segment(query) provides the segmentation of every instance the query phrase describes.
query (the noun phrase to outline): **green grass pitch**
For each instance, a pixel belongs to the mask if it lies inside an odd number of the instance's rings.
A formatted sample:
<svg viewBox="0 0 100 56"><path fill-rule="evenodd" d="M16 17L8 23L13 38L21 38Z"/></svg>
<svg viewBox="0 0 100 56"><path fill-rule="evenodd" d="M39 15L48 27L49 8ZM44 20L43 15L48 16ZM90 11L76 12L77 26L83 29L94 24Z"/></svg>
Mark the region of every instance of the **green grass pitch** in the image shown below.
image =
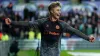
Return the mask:
<svg viewBox="0 0 100 56"><path fill-rule="evenodd" d="M34 53L37 53L33 50L21 50L18 52L18 56L36 56L36 54ZM75 50L73 51L69 51L70 52L91 52L96 53L100 53L100 50ZM65 50L63 50L62 52L61 50L60 56L73 56L73 55L66 53L69 52Z"/></svg>
<svg viewBox="0 0 100 56"><path fill-rule="evenodd" d="M18 56L36 56L36 54L34 53L37 53L33 50L21 50L18 52ZM73 56L69 54L68 55L67 51L61 51L61 55L59 56Z"/></svg>

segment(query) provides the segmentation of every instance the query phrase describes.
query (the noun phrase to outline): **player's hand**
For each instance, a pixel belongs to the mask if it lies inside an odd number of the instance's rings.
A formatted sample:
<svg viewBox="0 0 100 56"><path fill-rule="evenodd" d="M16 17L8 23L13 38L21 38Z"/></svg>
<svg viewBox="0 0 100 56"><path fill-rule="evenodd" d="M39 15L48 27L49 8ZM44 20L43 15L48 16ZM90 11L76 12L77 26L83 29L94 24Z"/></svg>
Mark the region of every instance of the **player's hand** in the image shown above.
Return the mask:
<svg viewBox="0 0 100 56"><path fill-rule="evenodd" d="M11 21L8 17L6 20L5 18L5 23L8 25L12 24L11 23Z"/></svg>
<svg viewBox="0 0 100 56"><path fill-rule="evenodd" d="M95 40L96 39L92 36L89 37L89 42L94 42Z"/></svg>

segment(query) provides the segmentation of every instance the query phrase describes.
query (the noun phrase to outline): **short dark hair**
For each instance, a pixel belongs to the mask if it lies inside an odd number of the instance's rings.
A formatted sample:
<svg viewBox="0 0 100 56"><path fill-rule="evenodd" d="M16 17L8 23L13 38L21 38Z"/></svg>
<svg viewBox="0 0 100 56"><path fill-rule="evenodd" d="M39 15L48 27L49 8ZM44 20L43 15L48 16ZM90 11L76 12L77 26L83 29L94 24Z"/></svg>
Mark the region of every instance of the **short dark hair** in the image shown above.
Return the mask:
<svg viewBox="0 0 100 56"><path fill-rule="evenodd" d="M50 11L54 8L58 6L61 7L61 6L60 2L56 1L57 2L52 2L48 7L48 11Z"/></svg>

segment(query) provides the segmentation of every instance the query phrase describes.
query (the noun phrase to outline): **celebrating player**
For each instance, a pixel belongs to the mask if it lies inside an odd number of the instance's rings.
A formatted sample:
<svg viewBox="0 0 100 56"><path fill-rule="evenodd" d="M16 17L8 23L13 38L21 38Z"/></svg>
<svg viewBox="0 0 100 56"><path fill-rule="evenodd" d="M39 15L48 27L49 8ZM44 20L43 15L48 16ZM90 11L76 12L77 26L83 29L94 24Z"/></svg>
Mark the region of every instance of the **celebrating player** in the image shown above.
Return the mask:
<svg viewBox="0 0 100 56"><path fill-rule="evenodd" d="M77 30L73 28L65 22L60 20L61 12L61 6L59 2L53 2L48 6L49 16L48 18L40 19L37 20L33 22L27 21L29 22L24 21L26 22L22 21L16 21L18 22L14 21L11 21L9 18L5 19L6 24L9 25L13 25L11 26L16 25L27 26L38 27L38 28L40 31L42 36L41 40L40 55L41 56L60 56L60 46L61 42L60 44L61 37L63 32L69 30L69 31L74 33L75 34L88 41L93 42L94 42L94 37L91 37L90 35L90 37L84 34L78 30Z"/></svg>

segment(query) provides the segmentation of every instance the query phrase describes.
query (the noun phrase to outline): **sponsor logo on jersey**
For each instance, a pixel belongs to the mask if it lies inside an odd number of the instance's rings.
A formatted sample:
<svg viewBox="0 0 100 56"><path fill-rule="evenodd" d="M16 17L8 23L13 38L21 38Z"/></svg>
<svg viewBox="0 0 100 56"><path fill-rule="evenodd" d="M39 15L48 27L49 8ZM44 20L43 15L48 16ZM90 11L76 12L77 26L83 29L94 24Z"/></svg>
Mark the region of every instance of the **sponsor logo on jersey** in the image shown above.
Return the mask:
<svg viewBox="0 0 100 56"><path fill-rule="evenodd" d="M44 34L56 35L57 35L57 36L61 34L58 32L54 32L48 31L50 32L44 32Z"/></svg>

